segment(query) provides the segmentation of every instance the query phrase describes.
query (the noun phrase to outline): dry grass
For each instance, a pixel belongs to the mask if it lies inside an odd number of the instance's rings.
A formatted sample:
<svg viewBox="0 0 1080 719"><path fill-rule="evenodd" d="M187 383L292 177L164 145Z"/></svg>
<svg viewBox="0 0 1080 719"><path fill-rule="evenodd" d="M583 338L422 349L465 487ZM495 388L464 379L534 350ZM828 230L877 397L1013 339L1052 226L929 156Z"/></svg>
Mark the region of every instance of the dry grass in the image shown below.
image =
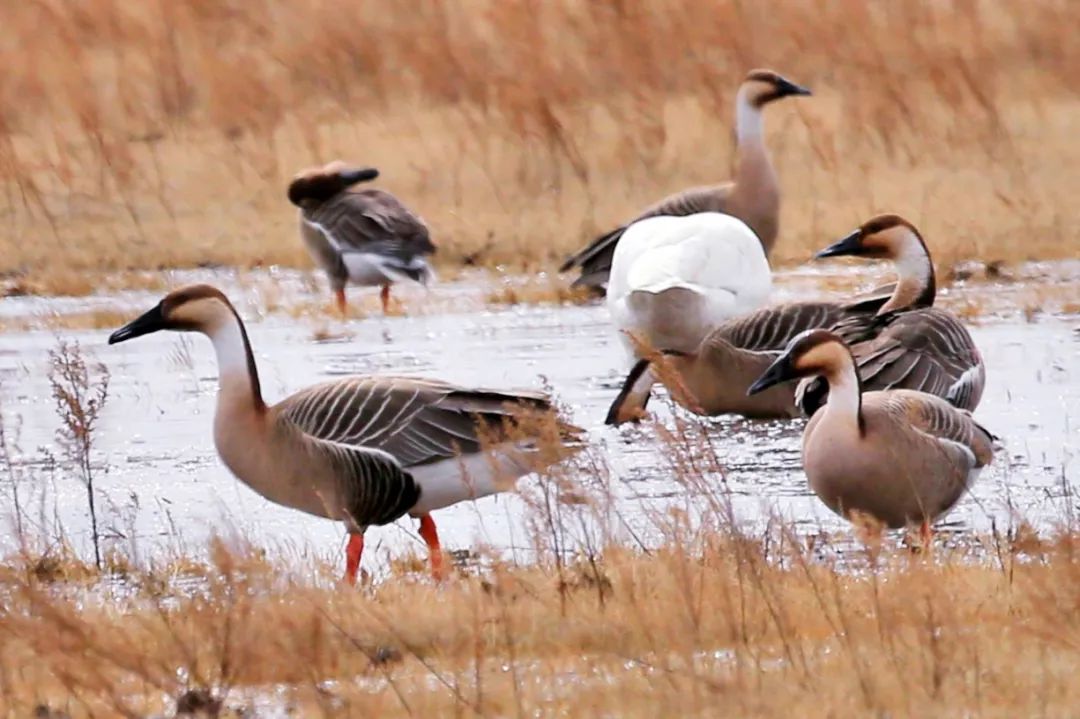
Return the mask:
<svg viewBox="0 0 1080 719"><path fill-rule="evenodd" d="M488 292L485 298L485 304L491 306L513 306L521 304L544 305L580 304L596 299L592 292L582 288L571 288L566 279L544 273L533 275L497 278L493 289Z"/></svg>
<svg viewBox="0 0 1080 719"><path fill-rule="evenodd" d="M1074 90L1080 50L1072 37L1074 11L1069 3L973 0L951 3L790 2L761 8L730 0L710 4L683 0L630 4L512 0L418 0L389 8L377 2L149 3L96 0L73 5L50 0L4 6L0 80L0 273L16 273L53 292L83 291L99 271L184 266L306 264L282 188L296 169L339 156L382 167L386 187L398 193L432 223L442 263L544 269L582 241L668 191L729 176L732 92L749 67L770 65L815 88L816 97L771 109L769 139L786 193L780 260L798 260L877 210L901 211L922 226L940 262L972 257L1006 261L1077 255L1080 228L1071 204L1080 161L1071 120L1080 109Z"/></svg>
<svg viewBox="0 0 1080 719"><path fill-rule="evenodd" d="M767 536L753 538L727 533L677 537L649 554L610 547L598 557L524 567L495 561L483 570L462 570L443 587L401 571L366 589L341 588L326 578L334 569L308 560L267 559L255 552L214 544L209 564L188 560L144 570L116 561L102 574L70 557L15 557L4 564L1 582L8 611L0 618L0 708L23 717L40 704L78 716L140 716L167 710L189 690L205 690L236 710L290 705L301 715L808 716L1069 715L1079 700L1080 640L1074 619L1080 608L1080 537L1068 532L1044 541L1019 532L1010 540L986 538L990 559L974 560L970 549L939 550L932 560L903 550L859 553L841 563L829 542L795 543L779 526Z"/></svg>
<svg viewBox="0 0 1080 719"><path fill-rule="evenodd" d="M133 310L116 308L103 308L94 310L60 313L43 313L22 315L0 318L0 332L23 332L37 330L53 330L64 329L75 330L98 329L115 329L129 322L134 316Z"/></svg>
<svg viewBox="0 0 1080 719"><path fill-rule="evenodd" d="M681 492L673 504L636 500L637 522L629 522L602 453L589 447L522 487L524 562L481 547L452 555L456 570L444 585L430 583L423 559L405 556L359 589L337 585L341 557L329 561L304 548L267 552L240 538L140 558L133 529L106 532L99 566L72 553L61 522L19 502L19 486L41 479L19 458L16 416L0 414L0 474L22 550L0 560L0 713L13 716L142 717L198 706L245 717L286 710L301 716L846 716L1069 715L1080 699L1080 627L1080 537L1069 492L1062 498L1060 530L1039 535L1023 523L1003 532L945 538L930 552L795 527L775 517L764 529L748 532L736 521L715 440L707 427L676 411L670 423L649 428L663 440L661 456ZM556 454L565 454L555 422L517 427ZM90 383L57 408L60 419L86 414L95 400ZM69 459L74 472L88 471L93 418L79 425L87 451ZM123 520L123 510L103 503L102 528ZM179 366L191 360L183 343L172 360Z"/></svg>

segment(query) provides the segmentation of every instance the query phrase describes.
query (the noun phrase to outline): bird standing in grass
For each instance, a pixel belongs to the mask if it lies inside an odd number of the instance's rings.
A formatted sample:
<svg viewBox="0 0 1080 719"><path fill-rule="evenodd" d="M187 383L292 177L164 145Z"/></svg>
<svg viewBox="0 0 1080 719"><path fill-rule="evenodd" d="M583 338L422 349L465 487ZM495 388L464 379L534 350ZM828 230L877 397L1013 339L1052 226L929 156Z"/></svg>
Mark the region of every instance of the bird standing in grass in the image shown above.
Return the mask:
<svg viewBox="0 0 1080 719"><path fill-rule="evenodd" d="M376 179L379 174L375 168L354 168L336 160L324 166L303 171L288 186L288 198L300 211L300 235L312 258L326 273L335 296L338 309L344 314L347 309L345 290L347 284L381 287L380 296L384 314L390 310L390 286L397 281L410 280L426 286L435 275L426 258L436 252L426 224L390 193L376 189L354 189L354 185Z"/></svg>

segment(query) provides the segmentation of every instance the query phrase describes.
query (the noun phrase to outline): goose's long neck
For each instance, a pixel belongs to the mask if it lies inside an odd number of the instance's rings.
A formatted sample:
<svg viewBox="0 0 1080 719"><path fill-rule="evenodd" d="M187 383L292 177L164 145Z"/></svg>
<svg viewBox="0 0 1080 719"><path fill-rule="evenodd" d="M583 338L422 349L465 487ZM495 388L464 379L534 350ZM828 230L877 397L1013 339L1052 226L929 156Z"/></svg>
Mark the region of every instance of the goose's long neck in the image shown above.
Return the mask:
<svg viewBox="0 0 1080 719"><path fill-rule="evenodd" d="M899 244L894 259L898 277L896 288L887 303L880 308L878 315L897 310L933 306L936 293L936 281L933 265L924 244L912 230L905 230L905 236Z"/></svg>
<svg viewBox="0 0 1080 719"><path fill-rule="evenodd" d="M757 233L768 256L775 241L778 228L779 200L779 187L764 140L763 109L752 101L748 87L744 86L739 91L736 97L736 155L733 196L735 211Z"/></svg>
<svg viewBox="0 0 1080 719"><path fill-rule="evenodd" d="M861 435L863 430L862 406L861 401L862 387L853 358L847 349L836 345L837 353L842 352L844 357L837 360L825 375L830 390L824 411L830 419L855 431Z"/></svg>
<svg viewBox="0 0 1080 719"><path fill-rule="evenodd" d="M261 388L250 344L243 323L236 314L230 311L229 316L224 316L212 327L207 329L206 333L214 346L219 370L219 398L218 403L219 413L224 408L260 413L267 409L261 395Z"/></svg>

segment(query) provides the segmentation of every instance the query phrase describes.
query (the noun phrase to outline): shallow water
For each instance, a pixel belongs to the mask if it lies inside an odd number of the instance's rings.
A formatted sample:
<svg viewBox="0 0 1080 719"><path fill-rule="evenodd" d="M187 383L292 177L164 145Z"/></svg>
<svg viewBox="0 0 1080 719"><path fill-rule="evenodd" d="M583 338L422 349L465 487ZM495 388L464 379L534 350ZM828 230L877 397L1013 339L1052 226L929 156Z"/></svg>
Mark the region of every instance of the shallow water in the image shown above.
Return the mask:
<svg viewBox="0 0 1080 719"><path fill-rule="evenodd" d="M47 378L48 352L59 336L76 340L111 372L110 396L95 437L97 476L108 535L148 557L181 545L200 546L210 533L237 531L261 544L329 554L342 551L341 525L271 504L234 479L217 459L210 434L217 380L213 352L204 338L163 333L112 347L104 344L110 330L0 333L0 399L9 441L17 434L23 478L19 486L21 503L34 518L42 511L59 520L76 548L87 549L88 523L83 486L67 471L51 472L39 461L39 446L59 454L54 442L57 422ZM466 283L441 287L468 311L334 323L335 341L314 341L310 324L276 314L248 324L268 402L318 381L348 374L389 372L437 377L468 385L553 388L609 467L619 516L635 534L647 534L657 509L694 506L685 488L673 481L665 450L648 427L606 428L602 423L626 363L603 306L521 307L479 310L467 298L475 294ZM1064 519L1080 481L1080 319L1075 315L1042 315L1027 323L1019 312L1003 313L971 327L988 365L988 386L976 416L1003 439L1005 448L946 523L955 530L1009 526L1020 517L1046 528ZM844 528L808 491L799 463L800 421L755 422L724 417L704 420L721 465L737 519L754 525L779 515L810 531ZM529 543L520 498L506 494L446 509L435 514L446 548L466 548L479 543L527 556ZM130 308L132 317L157 301L158 293L134 292L90 300L24 298L0 301L0 314L75 311L93 303ZM421 548L413 519L369 531L364 566L374 566L407 548ZM778 277L777 300L826 293L821 273L794 271ZM956 290L984 303L1002 302L1004 290L986 285ZM213 279L237 298L252 290L230 286L229 275ZM5 471L0 496L10 511L10 481ZM651 408L665 421L671 418L665 402L655 400ZM9 550L15 541L10 532L0 545ZM301 285L285 275L283 285Z"/></svg>

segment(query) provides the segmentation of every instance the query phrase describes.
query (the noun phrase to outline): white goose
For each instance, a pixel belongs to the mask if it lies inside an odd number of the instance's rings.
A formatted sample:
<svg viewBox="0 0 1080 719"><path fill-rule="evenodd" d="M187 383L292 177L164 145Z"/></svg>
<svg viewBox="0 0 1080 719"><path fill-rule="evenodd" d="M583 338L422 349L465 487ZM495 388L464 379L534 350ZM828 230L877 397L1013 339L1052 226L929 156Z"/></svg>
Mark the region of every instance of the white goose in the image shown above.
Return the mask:
<svg viewBox="0 0 1080 719"><path fill-rule="evenodd" d="M694 351L706 335L719 323L758 308L767 301L771 290L771 272L759 238L744 222L732 216L715 212L705 212L682 217L666 216L648 218L634 223L623 233L614 253L606 300L612 319L631 356L637 357L637 344L630 339L631 335L655 348L688 353Z"/></svg>

